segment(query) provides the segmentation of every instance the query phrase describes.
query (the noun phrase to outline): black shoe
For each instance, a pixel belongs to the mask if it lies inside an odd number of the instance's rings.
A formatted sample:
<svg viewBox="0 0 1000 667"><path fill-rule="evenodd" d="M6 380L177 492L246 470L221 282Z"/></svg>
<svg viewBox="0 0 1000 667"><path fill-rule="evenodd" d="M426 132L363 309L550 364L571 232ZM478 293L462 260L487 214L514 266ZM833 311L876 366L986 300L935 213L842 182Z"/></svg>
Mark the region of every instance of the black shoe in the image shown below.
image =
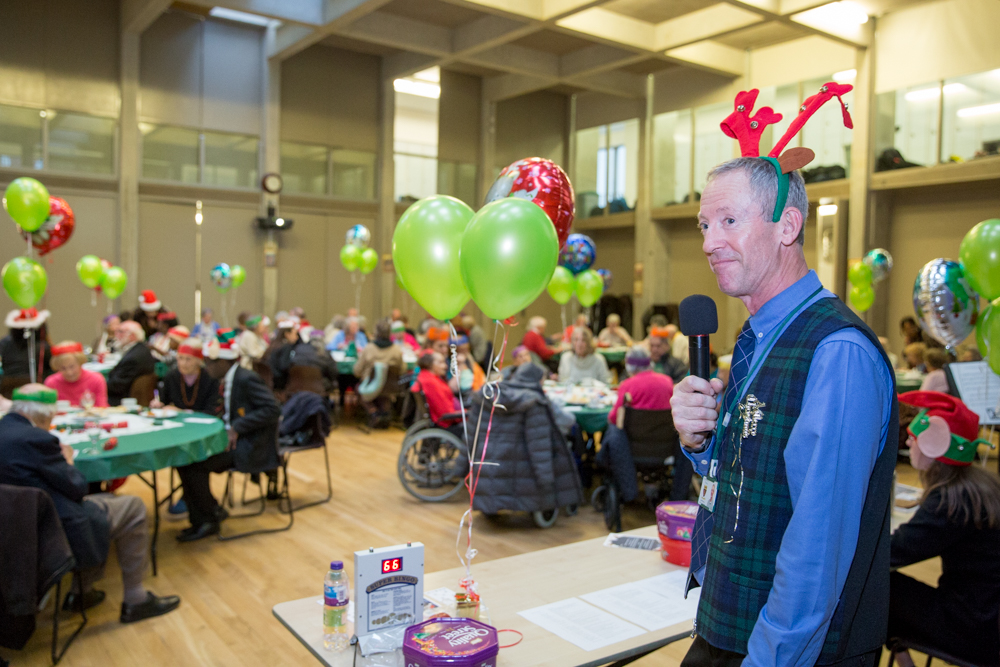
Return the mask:
<svg viewBox="0 0 1000 667"><path fill-rule="evenodd" d="M105 592L93 589L83 593L81 596L74 592L69 592L65 597L62 609L68 612L80 612L94 607L103 602L106 596Z"/></svg>
<svg viewBox="0 0 1000 667"><path fill-rule="evenodd" d="M195 527L194 526L181 532L176 538L178 542L189 542L199 540L212 535L218 534L220 530L219 522L207 522Z"/></svg>
<svg viewBox="0 0 1000 667"><path fill-rule="evenodd" d="M216 507L214 514L215 514L216 523L220 523L225 520L229 517L229 512L225 508L220 505Z"/></svg>
<svg viewBox="0 0 1000 667"><path fill-rule="evenodd" d="M122 603L120 623L131 623L162 615L174 610L180 605L180 598L176 596L166 596L158 597L151 592L147 592L147 597L144 602L137 604Z"/></svg>

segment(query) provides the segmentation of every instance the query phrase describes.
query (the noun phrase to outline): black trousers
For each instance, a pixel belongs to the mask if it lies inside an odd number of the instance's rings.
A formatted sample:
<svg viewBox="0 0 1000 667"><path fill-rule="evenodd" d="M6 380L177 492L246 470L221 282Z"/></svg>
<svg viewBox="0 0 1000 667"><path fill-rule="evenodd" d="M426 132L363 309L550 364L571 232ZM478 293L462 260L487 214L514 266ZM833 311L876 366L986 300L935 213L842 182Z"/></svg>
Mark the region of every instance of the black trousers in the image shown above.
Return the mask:
<svg viewBox="0 0 1000 667"><path fill-rule="evenodd" d="M204 523L216 521L216 511L219 505L211 492L210 485L210 474L226 472L234 466L234 451L227 451L212 456L205 460L177 468L182 484L184 498L188 507L189 517L192 526L198 526Z"/></svg>
<svg viewBox="0 0 1000 667"><path fill-rule="evenodd" d="M997 665L1000 652L1000 636L996 616L985 628L967 619L956 618L946 610L939 589L920 582L898 572L891 572L890 577L890 601L888 639L907 639L925 646L936 648L953 656L976 664Z"/></svg>
<svg viewBox="0 0 1000 667"><path fill-rule="evenodd" d="M700 636L696 636L687 654L681 663L681 667L740 667L746 656L738 653L714 647ZM830 667L876 667L881 656L881 648L872 652L835 663Z"/></svg>

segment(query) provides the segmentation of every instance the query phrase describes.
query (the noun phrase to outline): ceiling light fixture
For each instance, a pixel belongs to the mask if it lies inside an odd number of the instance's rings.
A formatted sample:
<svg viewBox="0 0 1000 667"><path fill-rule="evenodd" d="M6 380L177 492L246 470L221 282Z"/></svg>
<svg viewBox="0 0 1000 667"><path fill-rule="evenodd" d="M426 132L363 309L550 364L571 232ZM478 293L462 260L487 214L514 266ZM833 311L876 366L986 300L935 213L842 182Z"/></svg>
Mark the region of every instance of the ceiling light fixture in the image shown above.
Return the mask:
<svg viewBox="0 0 1000 667"><path fill-rule="evenodd" d="M907 92L904 97L907 102L916 102L934 100L938 98L940 94L940 87L932 87ZM962 83L952 83L944 85L944 91L946 95L955 94L964 91L965 87Z"/></svg>
<svg viewBox="0 0 1000 667"><path fill-rule="evenodd" d="M957 111L957 116L963 118L973 117L978 116L996 113L1000 113L1000 103L995 103L984 105L964 108Z"/></svg>
<svg viewBox="0 0 1000 667"><path fill-rule="evenodd" d="M257 26L266 27L270 25L273 20L267 17L256 14L234 10L222 7L214 7L209 11L209 16L213 17Z"/></svg>
<svg viewBox="0 0 1000 667"><path fill-rule="evenodd" d="M820 205L817 209L817 216L831 216L835 215L838 211L838 206L835 204L828 204L824 205Z"/></svg>
<svg viewBox="0 0 1000 667"><path fill-rule="evenodd" d="M436 84L408 79L394 79L394 91L428 98L437 99L440 97L440 86Z"/></svg>
<svg viewBox="0 0 1000 667"><path fill-rule="evenodd" d="M840 83L850 81L855 79L857 74L857 69L851 69L834 73L832 76L833 81Z"/></svg>
<svg viewBox="0 0 1000 667"><path fill-rule="evenodd" d="M432 67L418 72L412 75L412 78L421 81L436 83L440 83L440 67Z"/></svg>
<svg viewBox="0 0 1000 667"><path fill-rule="evenodd" d="M798 14L792 18L807 25L812 25L822 29L841 30L851 30L862 24L867 23L869 18L866 10L856 3L849 0L843 0L836 2L832 2Z"/></svg>

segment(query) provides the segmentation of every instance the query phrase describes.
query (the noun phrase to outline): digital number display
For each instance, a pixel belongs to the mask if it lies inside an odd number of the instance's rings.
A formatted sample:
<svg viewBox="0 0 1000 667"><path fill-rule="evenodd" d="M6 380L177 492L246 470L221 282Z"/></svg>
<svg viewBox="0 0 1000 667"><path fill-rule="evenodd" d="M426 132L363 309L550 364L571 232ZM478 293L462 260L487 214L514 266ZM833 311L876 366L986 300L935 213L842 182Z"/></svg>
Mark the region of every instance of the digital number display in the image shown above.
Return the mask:
<svg viewBox="0 0 1000 667"><path fill-rule="evenodd" d="M397 572L401 571L403 568L403 557L395 558L383 560L381 566L381 571L383 574Z"/></svg>

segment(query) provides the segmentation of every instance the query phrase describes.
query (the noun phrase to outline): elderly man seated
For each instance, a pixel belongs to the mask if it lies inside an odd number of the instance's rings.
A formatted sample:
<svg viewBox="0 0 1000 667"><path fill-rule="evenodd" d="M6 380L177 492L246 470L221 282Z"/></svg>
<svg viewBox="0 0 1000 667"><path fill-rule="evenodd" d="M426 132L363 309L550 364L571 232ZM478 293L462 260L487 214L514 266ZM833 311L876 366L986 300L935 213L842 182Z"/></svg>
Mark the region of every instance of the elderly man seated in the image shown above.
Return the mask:
<svg viewBox="0 0 1000 667"><path fill-rule="evenodd" d="M354 316L349 316L346 321L345 328L335 334L333 340L326 346L327 350L333 351L336 350L350 352L350 347L353 345L356 354L360 353L363 348L367 345L368 341L364 332L360 330L360 321L358 317Z"/></svg>
<svg viewBox="0 0 1000 667"><path fill-rule="evenodd" d="M118 344L116 338L116 333L122 319L116 314L111 314L102 319L102 332L95 340L92 348L95 355L114 353L118 352Z"/></svg>
<svg viewBox="0 0 1000 667"><path fill-rule="evenodd" d="M108 389L108 401L111 406L119 406L123 398L128 397L133 383L140 376L155 373L155 360L151 352L144 342L145 334L141 325L133 320L122 323L119 327L117 335L122 356L118 364L109 371L107 383Z"/></svg>
<svg viewBox="0 0 1000 667"><path fill-rule="evenodd" d="M619 385L617 402L608 415L609 425L601 441L602 447L597 459L598 463L610 469L615 481L620 489L623 503L633 500L639 495L635 466L628 437L624 430L624 405L640 410L669 410L674 384L669 377L654 370L650 355L639 346L631 349L626 357L626 367L630 377ZM673 483L670 500L687 500L694 468L689 460L678 451L675 455Z"/></svg>
<svg viewBox="0 0 1000 667"><path fill-rule="evenodd" d="M598 342L604 345L613 347L620 346L631 346L633 343L632 339L628 332L621 325L620 315L612 313L606 319L606 327L600 331L598 338Z"/></svg>
<svg viewBox="0 0 1000 667"><path fill-rule="evenodd" d="M652 327L648 340L648 349L654 371L667 375L676 383L681 381L688 374L689 366L671 354L671 348L670 343L671 333L667 327Z"/></svg>
<svg viewBox="0 0 1000 667"><path fill-rule="evenodd" d="M544 317L536 316L529 320L528 327L521 343L531 354L533 361L542 367L546 367L554 372L558 370L558 353L563 349L549 347L544 335L547 323Z"/></svg>
<svg viewBox="0 0 1000 667"><path fill-rule="evenodd" d="M83 475L73 466L73 448L62 444L49 430L56 411L56 391L39 384L28 384L16 390L9 413L0 420L0 483L38 488L48 493L53 500L77 564L83 595L72 592L67 595L62 608L69 610L85 609L101 604L106 594L92 587L101 577L111 541L115 544L123 581L123 600L120 617L121 623L130 623L168 613L180 604L178 596L159 597L144 588L142 581L146 569L149 538L146 522L146 506L137 496L100 494L87 495L87 483Z"/></svg>

